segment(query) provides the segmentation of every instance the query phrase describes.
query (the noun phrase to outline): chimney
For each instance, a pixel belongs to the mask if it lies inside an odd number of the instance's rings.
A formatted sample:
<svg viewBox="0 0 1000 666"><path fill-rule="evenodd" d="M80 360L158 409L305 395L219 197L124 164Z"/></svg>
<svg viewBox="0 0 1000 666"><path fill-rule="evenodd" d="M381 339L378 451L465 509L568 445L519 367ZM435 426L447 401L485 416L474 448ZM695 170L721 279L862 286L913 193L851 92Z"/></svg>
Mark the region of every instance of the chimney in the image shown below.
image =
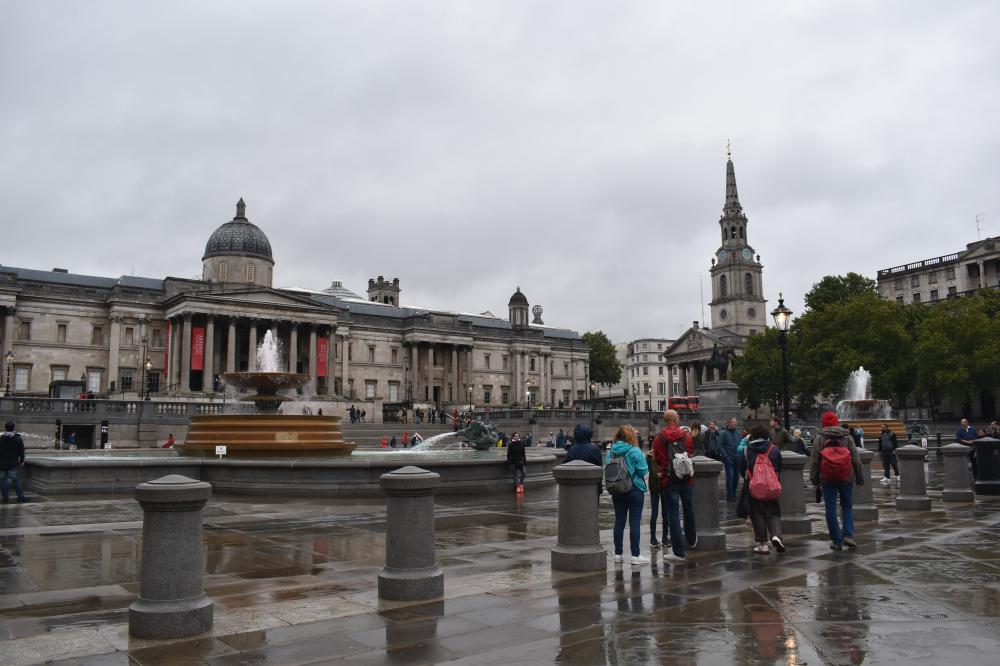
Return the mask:
<svg viewBox="0 0 1000 666"><path fill-rule="evenodd" d="M699 321L695 320L694 322L693 320L693 329L698 330L699 328Z"/></svg>

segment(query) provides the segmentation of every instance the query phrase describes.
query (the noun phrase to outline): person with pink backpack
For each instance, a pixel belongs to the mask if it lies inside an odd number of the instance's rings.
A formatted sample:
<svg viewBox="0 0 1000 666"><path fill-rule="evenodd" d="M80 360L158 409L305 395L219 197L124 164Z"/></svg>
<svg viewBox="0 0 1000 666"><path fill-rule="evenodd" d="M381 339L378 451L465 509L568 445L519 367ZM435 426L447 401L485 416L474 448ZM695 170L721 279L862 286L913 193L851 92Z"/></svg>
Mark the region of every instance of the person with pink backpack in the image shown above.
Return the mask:
<svg viewBox="0 0 1000 666"><path fill-rule="evenodd" d="M770 441L768 429L763 425L755 425L750 430L749 441L737 463L739 473L743 476L747 497L750 520L754 531L755 539L754 553L769 554L770 550L768 537L778 553L783 553L786 549L782 541L781 524L781 514L779 502L781 493L780 474L782 464L781 451Z"/></svg>

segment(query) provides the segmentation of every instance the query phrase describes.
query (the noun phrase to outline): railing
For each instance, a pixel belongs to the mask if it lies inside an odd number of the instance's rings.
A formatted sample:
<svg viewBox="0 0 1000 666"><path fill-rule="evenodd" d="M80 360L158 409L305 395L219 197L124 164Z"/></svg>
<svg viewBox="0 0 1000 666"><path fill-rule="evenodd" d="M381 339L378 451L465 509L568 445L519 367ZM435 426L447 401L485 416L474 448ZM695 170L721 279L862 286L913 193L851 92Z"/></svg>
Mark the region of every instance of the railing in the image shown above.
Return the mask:
<svg viewBox="0 0 1000 666"><path fill-rule="evenodd" d="M878 270L878 276L883 277L899 273L904 273L913 270L955 262L959 260L960 252L951 254L898 266L887 269Z"/></svg>
<svg viewBox="0 0 1000 666"><path fill-rule="evenodd" d="M252 413L256 410L251 403L234 402L224 403L220 402L166 401L61 399L10 396L0 398L0 414L50 415L58 417L77 415L123 417L181 418L196 415L216 415L234 413Z"/></svg>
<svg viewBox="0 0 1000 666"><path fill-rule="evenodd" d="M542 410L532 409L500 409L487 412L481 410L473 412L472 418L487 421L502 421L511 420L522 421L532 419L551 421L586 421L592 419L596 420L631 421L638 423L655 422L659 421L663 411L610 410L596 410L546 409ZM693 415L690 412L682 415L681 417Z"/></svg>

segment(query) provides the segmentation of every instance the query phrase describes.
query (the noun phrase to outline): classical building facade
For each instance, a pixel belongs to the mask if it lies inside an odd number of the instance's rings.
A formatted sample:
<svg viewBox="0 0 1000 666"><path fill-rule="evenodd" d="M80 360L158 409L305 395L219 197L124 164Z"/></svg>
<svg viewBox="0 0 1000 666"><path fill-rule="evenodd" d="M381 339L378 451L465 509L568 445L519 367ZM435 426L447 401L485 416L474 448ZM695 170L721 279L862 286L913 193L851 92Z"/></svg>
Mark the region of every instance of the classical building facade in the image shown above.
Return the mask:
<svg viewBox="0 0 1000 666"><path fill-rule="evenodd" d="M4 377L13 393L45 396L52 381L82 379L95 394L137 397L146 386L154 396L215 397L223 390L222 373L256 369L256 349L267 332L280 341L288 369L313 376L307 392L316 398L379 399L387 403L411 402L428 406L558 404L568 405L589 395L589 350L577 332L528 322L529 303L519 287L509 301L509 319L402 306L399 278L388 281L381 276L369 281L366 299L334 282L327 290L285 289L273 287L275 262L267 235L246 217L246 205L240 199L234 219L221 225L209 238L202 259L202 279L131 277L109 278L72 274L59 268L50 271L0 266L0 306L3 316L0 343L5 354Z"/></svg>
<svg viewBox="0 0 1000 666"><path fill-rule="evenodd" d="M643 338L628 343L623 371L625 383L629 390L627 396L626 404L631 410L660 411L665 409L670 395L671 385L670 369L665 358L665 352L673 345L674 340L659 338Z"/></svg>
<svg viewBox="0 0 1000 666"><path fill-rule="evenodd" d="M968 244L964 250L946 255L879 270L877 275L878 289L883 298L901 303L924 303L955 297L986 288L1000 288L1000 237L993 237Z"/></svg>

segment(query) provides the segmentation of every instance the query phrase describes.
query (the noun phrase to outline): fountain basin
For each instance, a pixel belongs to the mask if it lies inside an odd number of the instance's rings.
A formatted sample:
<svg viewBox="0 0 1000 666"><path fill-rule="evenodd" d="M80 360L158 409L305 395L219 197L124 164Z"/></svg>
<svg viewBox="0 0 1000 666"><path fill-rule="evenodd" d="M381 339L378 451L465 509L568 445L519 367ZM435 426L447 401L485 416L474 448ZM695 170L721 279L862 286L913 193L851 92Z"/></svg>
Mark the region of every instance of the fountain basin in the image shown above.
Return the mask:
<svg viewBox="0 0 1000 666"><path fill-rule="evenodd" d="M355 449L355 444L344 442L339 427L340 417L329 416L269 414L210 415L192 416L185 442L175 447L181 456L214 457L216 445L227 445L227 457L248 458L263 458L282 457L286 458L348 456Z"/></svg>

